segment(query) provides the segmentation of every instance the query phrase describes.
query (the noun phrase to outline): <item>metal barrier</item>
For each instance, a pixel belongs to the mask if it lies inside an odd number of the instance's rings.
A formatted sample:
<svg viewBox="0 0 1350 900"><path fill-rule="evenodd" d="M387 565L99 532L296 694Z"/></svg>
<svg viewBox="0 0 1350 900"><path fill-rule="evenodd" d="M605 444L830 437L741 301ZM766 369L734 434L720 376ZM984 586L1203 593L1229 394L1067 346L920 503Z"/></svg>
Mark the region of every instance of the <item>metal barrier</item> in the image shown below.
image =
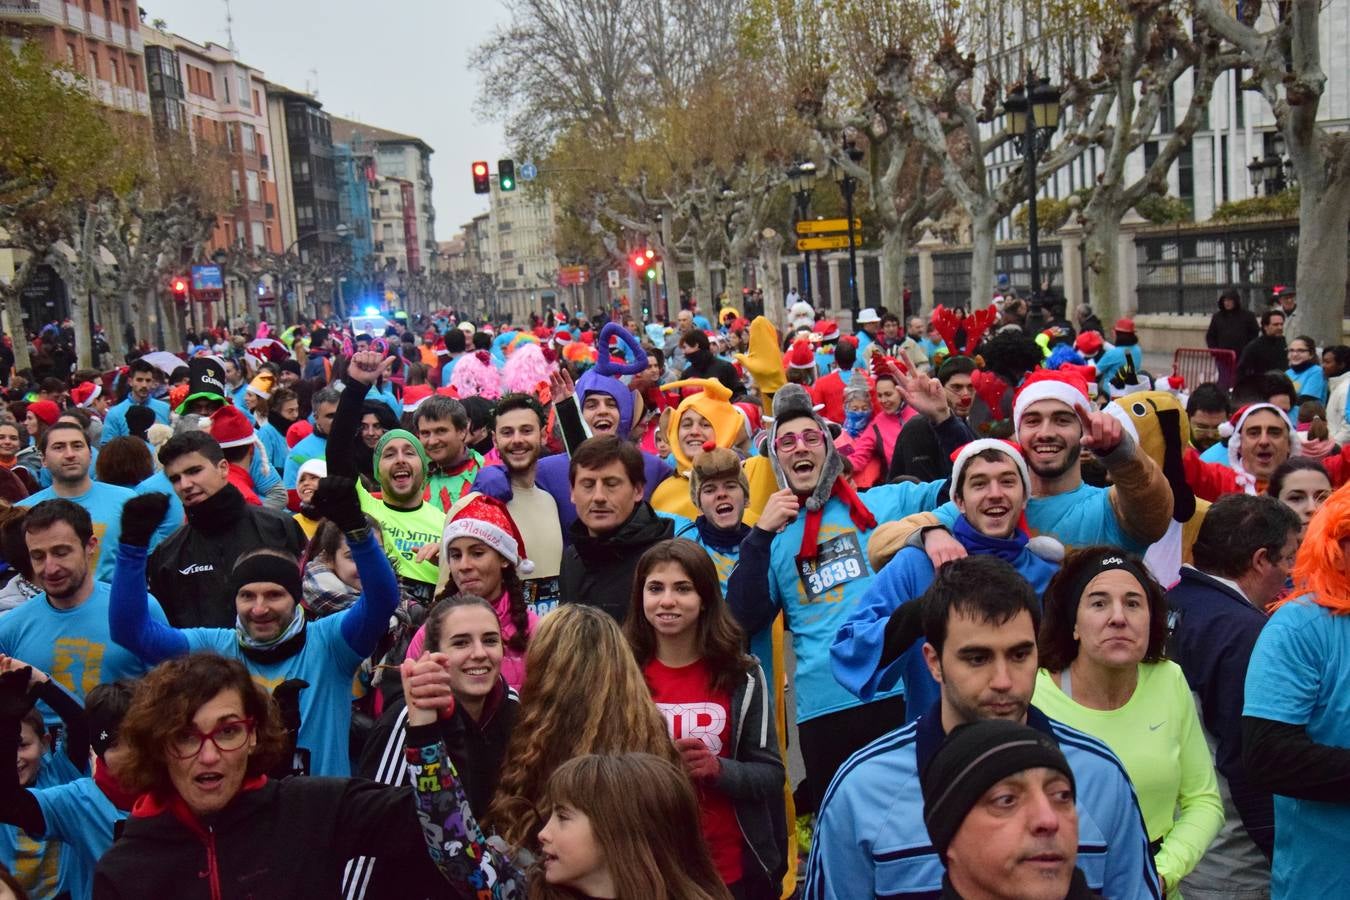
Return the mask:
<svg viewBox="0 0 1350 900"><path fill-rule="evenodd" d="M1182 376L1187 390L1193 390L1197 385L1208 382L1215 382L1225 390L1231 390L1235 382L1236 364L1236 355L1233 351L1224 349L1192 348L1179 348L1175 351L1173 363L1173 372Z"/></svg>

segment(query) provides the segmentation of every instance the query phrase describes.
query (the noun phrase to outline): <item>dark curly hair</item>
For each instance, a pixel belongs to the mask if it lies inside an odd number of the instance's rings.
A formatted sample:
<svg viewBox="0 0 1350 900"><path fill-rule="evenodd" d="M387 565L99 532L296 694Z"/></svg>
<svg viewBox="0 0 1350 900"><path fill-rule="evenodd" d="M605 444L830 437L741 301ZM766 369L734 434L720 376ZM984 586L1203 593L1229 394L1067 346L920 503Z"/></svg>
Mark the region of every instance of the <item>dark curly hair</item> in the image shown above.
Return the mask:
<svg viewBox="0 0 1350 900"><path fill-rule="evenodd" d="M242 662L204 651L160 663L138 682L131 705L121 723L118 738L127 751L127 758L119 777L126 788L139 792L167 792L173 790L168 771L167 747L175 734L192 725L195 712L222 691L236 690L242 698L245 716L253 719L256 744L248 760L247 776L254 777L270 772L284 756L287 739L277 706L267 692L255 683Z"/></svg>
<svg viewBox="0 0 1350 900"><path fill-rule="evenodd" d="M1149 574L1141 558L1114 546L1101 545L1083 548L1067 554L1059 570L1051 580L1043 595L1043 612L1037 640L1040 667L1052 672L1059 672L1067 668L1078 655L1079 641L1073 637L1082 590L1087 586L1082 581L1084 576L1106 556L1122 557L1135 567L1145 595L1150 616L1148 642L1142 663L1160 662L1166 658L1167 605L1163 587Z"/></svg>
<svg viewBox="0 0 1350 900"><path fill-rule="evenodd" d="M977 353L984 361L986 368L1015 385L1027 374L1040 366L1044 358L1043 352L1032 336L1019 330L1009 329L986 337L978 347Z"/></svg>

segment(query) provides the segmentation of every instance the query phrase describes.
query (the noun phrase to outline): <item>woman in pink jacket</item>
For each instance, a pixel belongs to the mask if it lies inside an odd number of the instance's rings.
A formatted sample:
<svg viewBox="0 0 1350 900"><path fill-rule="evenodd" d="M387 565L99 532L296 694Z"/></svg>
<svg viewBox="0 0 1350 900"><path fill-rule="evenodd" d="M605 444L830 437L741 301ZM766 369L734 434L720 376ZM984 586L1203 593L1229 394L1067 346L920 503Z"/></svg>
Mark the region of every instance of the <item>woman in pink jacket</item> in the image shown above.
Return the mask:
<svg viewBox="0 0 1350 900"><path fill-rule="evenodd" d="M889 470L892 454L904 423L916 415L916 411L906 405L898 383L900 378L893 370L894 362L884 358L880 363L874 357L875 383L875 395L879 410L852 442L846 454L853 466L858 489L872 487L868 463L874 460L880 461L880 479Z"/></svg>

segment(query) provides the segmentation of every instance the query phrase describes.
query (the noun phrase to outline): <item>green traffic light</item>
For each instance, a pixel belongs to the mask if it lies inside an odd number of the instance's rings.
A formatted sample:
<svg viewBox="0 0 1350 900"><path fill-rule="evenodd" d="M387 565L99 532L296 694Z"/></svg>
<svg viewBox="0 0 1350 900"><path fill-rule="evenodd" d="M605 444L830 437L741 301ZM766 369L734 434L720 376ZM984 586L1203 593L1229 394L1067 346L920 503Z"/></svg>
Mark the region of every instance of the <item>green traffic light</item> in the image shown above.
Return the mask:
<svg viewBox="0 0 1350 900"><path fill-rule="evenodd" d="M646 278L649 280L654 280L656 276L656 273L654 269L648 269L646 273Z"/></svg>
<svg viewBox="0 0 1350 900"><path fill-rule="evenodd" d="M514 181L508 178L500 180L500 188L505 191L510 191L514 189Z"/></svg>

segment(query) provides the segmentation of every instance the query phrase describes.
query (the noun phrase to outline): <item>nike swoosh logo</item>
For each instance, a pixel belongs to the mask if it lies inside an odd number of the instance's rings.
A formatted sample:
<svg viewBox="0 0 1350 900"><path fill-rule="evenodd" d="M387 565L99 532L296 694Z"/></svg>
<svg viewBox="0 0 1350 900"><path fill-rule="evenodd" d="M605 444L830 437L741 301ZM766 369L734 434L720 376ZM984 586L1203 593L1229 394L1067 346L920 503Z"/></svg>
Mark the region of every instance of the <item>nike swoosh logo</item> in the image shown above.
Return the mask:
<svg viewBox="0 0 1350 900"><path fill-rule="evenodd" d="M1161 722L1155 725L1150 725L1149 728L1150 731L1155 731L1161 727L1166 724L1164 719L1164 722Z"/></svg>

